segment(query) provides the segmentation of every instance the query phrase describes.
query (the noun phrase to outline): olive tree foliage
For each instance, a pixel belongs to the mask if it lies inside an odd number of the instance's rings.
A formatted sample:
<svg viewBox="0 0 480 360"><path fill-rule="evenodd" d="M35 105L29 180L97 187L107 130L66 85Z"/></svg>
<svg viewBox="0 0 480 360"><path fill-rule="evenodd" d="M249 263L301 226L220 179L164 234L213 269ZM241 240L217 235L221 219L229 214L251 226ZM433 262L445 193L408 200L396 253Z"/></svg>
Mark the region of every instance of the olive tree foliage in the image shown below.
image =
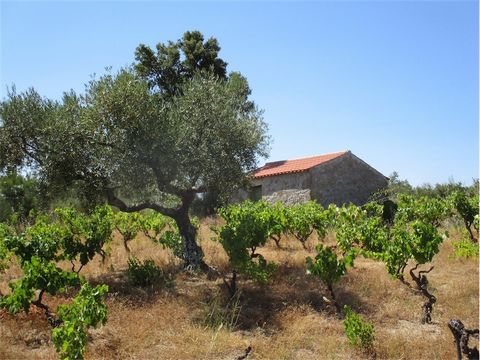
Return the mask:
<svg viewBox="0 0 480 360"><path fill-rule="evenodd" d="M198 31L187 31L183 37L175 42L170 41L166 44L160 43L156 45L156 53L149 47L143 44L137 47L135 54L137 62L135 66L137 71L143 78L147 80L150 87L155 91L167 96L173 96L183 94L182 84L195 76L198 71L210 71L222 80L227 80L227 63L218 57L220 47L216 39L211 38L204 42L204 36Z"/></svg>
<svg viewBox="0 0 480 360"><path fill-rule="evenodd" d="M0 222L13 221L17 220L21 221L28 217L30 211L37 209L39 204L37 193L37 181L31 177L25 177L12 170L3 176L0 175Z"/></svg>
<svg viewBox="0 0 480 360"><path fill-rule="evenodd" d="M184 240L184 259L187 265L197 268L208 268L202 259L203 254L196 242L196 231L189 218L188 210L196 195L213 187L231 191L242 184L246 174L255 168L258 157L267 155L268 137L261 113L248 98L250 91L246 79L237 73L221 76L197 59L197 68L189 59L196 54L197 47L189 46L187 33L178 48L186 60L152 65L157 81L154 85L145 71L149 65L143 65L143 72L127 68L115 74L108 73L87 83L85 94L66 93L61 102L43 98L33 90L18 94L13 90L0 105L0 168L27 167L35 171L46 188L77 186L91 199L105 200L125 213L150 208L174 219ZM166 59L175 45L159 48L158 59ZM170 91L166 84L170 81L175 82L175 91ZM170 78L173 71L182 80L177 82ZM208 40L203 46L211 49ZM214 56L207 52L202 57ZM137 51L137 59L141 51L141 46Z"/></svg>

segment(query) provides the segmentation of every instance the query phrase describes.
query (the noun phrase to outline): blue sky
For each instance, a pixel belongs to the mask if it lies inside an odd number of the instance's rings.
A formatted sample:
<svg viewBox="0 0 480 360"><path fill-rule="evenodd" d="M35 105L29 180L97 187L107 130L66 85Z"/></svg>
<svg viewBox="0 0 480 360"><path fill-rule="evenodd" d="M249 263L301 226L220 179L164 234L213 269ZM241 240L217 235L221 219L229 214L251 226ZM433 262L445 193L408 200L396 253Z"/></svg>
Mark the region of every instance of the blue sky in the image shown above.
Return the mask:
<svg viewBox="0 0 480 360"><path fill-rule="evenodd" d="M246 76L253 91L251 96L263 111L272 139L270 160L296 158L348 149L386 175L396 171L413 184L445 182L451 179L469 184L479 171L479 74L478 1L425 1L255 2L13 2L1 1L1 61L0 98L6 97L6 87L13 84L21 91L33 86L45 97L60 98L62 93L70 89L81 91L93 73L102 74L108 65L116 69L134 62L134 50L140 42L150 45L180 38L184 31L198 29L207 37L216 36L222 48L221 57L228 62L230 71L239 71Z"/></svg>

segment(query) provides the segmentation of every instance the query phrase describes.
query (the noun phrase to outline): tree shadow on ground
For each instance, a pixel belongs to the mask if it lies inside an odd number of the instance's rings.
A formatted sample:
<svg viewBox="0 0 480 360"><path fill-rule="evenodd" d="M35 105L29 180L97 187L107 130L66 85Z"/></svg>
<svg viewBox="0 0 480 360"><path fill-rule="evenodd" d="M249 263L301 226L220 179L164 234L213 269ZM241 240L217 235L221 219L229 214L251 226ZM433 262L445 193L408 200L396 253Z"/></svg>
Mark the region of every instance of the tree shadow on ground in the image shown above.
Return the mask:
<svg viewBox="0 0 480 360"><path fill-rule="evenodd" d="M161 279L151 286L139 287L141 286L134 286L128 279L127 271L112 271L89 279L89 283L93 286L104 284L110 287L106 298L112 299L133 307L141 307L156 302L158 298L162 297L167 293L173 291L173 282L168 279Z"/></svg>
<svg viewBox="0 0 480 360"><path fill-rule="evenodd" d="M342 310L345 304L357 313L368 315L373 313L377 311L378 303L377 306L368 302L361 296L357 293L345 287L341 284L334 285L334 289L337 302Z"/></svg>
<svg viewBox="0 0 480 360"><path fill-rule="evenodd" d="M334 316L338 316L334 303L325 284L319 279L307 274L303 268L286 266L279 266L273 279L268 284L259 285L249 281L239 282L239 288L241 292L240 301L241 309L236 327L240 330L250 330L260 327L268 331L269 329L274 331L282 328L282 312L299 307L308 307L316 312ZM340 308L347 305L357 312L365 314L370 314L376 311L375 306L366 302L363 298L348 288L341 281L334 286L335 295ZM228 294L224 288L224 296L228 298Z"/></svg>
<svg viewBox="0 0 480 360"><path fill-rule="evenodd" d="M249 280L239 278L238 286L240 293L238 300L239 313L235 329L246 331L261 328L267 332L282 329L282 313L291 309L302 307L310 308L315 311L335 315L336 313L333 303L328 300L329 294L325 285L318 279L306 274L304 269L298 267L280 266L269 283L262 285L257 284ZM203 303L209 303L216 297L221 297L223 306L229 306L229 297L227 289L221 282L217 282L217 291L204 291Z"/></svg>

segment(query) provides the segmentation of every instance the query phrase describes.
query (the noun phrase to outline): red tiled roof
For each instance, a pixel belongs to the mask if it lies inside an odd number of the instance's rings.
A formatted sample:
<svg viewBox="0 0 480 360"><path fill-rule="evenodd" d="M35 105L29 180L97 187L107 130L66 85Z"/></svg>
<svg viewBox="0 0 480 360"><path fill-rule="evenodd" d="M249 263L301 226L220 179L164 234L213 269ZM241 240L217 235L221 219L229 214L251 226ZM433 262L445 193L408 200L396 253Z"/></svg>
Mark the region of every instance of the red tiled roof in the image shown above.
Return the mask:
<svg viewBox="0 0 480 360"><path fill-rule="evenodd" d="M343 151L341 152L331 153L322 155L298 159L290 160L285 160L267 163L262 167L254 171L253 176L255 178L259 178L283 174L290 173L303 172L321 164L341 156L349 151Z"/></svg>

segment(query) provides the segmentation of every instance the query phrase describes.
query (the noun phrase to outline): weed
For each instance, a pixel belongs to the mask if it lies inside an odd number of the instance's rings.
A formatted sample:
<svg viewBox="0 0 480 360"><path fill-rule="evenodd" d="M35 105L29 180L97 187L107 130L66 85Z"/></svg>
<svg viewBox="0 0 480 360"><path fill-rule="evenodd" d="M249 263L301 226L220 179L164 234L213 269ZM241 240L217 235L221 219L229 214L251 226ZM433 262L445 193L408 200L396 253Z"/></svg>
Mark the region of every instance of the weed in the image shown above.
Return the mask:
<svg viewBox="0 0 480 360"><path fill-rule="evenodd" d="M373 324L365 321L356 313L349 307L346 304L344 307L345 318L344 323L345 332L350 343L355 346L360 347L365 350L373 350L374 334L374 328Z"/></svg>
<svg viewBox="0 0 480 360"><path fill-rule="evenodd" d="M150 259L146 260L142 263L135 257L130 257L128 261L128 277L131 283L136 286L151 286L161 280L165 279L165 276L162 270L156 265L154 261Z"/></svg>
<svg viewBox="0 0 480 360"><path fill-rule="evenodd" d="M223 297L218 294L213 297L206 302L203 303L203 313L204 311L203 321L204 325L208 327L216 330L222 327L232 332L236 328L241 309L240 300L240 292L238 291L230 298L226 304L224 304Z"/></svg>
<svg viewBox="0 0 480 360"><path fill-rule="evenodd" d="M468 236L464 236L466 232L463 232L460 240L456 241L452 241L452 245L454 249L454 254L457 259L461 257L466 258L474 258L479 256L479 244L473 242Z"/></svg>

